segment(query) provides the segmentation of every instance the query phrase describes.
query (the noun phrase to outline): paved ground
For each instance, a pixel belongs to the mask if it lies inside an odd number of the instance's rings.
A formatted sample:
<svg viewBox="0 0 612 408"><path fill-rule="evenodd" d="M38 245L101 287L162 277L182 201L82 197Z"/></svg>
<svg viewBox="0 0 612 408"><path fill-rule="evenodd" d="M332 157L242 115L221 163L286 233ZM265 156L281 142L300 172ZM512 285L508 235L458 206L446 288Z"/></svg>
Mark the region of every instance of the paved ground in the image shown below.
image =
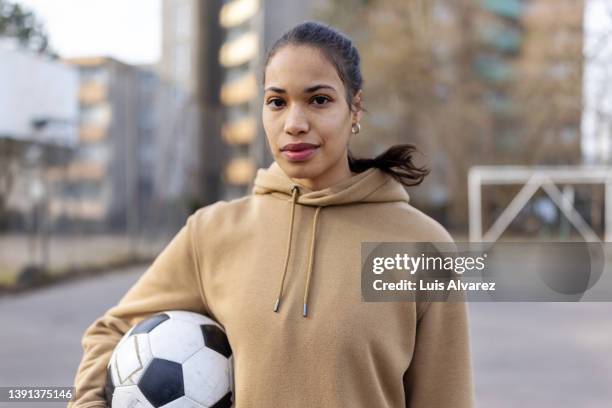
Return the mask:
<svg viewBox="0 0 612 408"><path fill-rule="evenodd" d="M612 406L612 303L557 304L549 303L470 303L473 352L478 404L482 408L528 407L549 408L604 408ZM80 337L86 327L109 307L116 303L125 291L137 278L142 269L131 269L90 279L71 282L18 296L0 298L0 345L0 386L17 385L70 385L81 356ZM0 403L0 407L27 408L24 404ZM66 404L37 404L34 406L62 406Z"/></svg>
<svg viewBox="0 0 612 408"><path fill-rule="evenodd" d="M612 303L471 303L470 307L471 315L472 345L479 407L532 407L545 408L549 407L602 408L612 407Z"/></svg>
<svg viewBox="0 0 612 408"><path fill-rule="evenodd" d="M3 327L0 331L0 386L21 385L71 386L82 352L80 341L81 334L100 315L119 300L128 287L134 284L142 269L131 269L86 280L79 280L18 296L0 298L0 321ZM0 402L0 407L30 408L23 404L4 404ZM48 404L38 403L36 407L51 406L65 406L66 404Z"/></svg>

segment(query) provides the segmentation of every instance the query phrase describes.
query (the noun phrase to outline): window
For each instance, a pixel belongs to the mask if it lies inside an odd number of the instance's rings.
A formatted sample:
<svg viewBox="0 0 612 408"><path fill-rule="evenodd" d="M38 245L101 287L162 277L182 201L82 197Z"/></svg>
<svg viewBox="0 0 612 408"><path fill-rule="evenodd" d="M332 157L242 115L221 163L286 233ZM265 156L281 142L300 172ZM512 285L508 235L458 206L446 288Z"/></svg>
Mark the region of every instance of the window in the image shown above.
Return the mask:
<svg viewBox="0 0 612 408"><path fill-rule="evenodd" d="M481 55L476 58L475 65L476 70L483 79L493 82L504 82L512 79L514 75L513 69L509 63L503 59L499 57L491 55Z"/></svg>
<svg viewBox="0 0 612 408"><path fill-rule="evenodd" d="M238 66L229 68L225 70L225 83L230 83L233 81L243 77L249 73L250 67L248 62Z"/></svg>
<svg viewBox="0 0 612 408"><path fill-rule="evenodd" d="M516 19L520 18L523 12L524 5L522 0L484 0L483 3L484 8L494 13L504 17Z"/></svg>
<svg viewBox="0 0 612 408"><path fill-rule="evenodd" d="M192 8L189 2L184 0L177 1L174 18L175 16L174 26L175 24L175 35L177 39L182 40L187 40L191 37L192 21Z"/></svg>
<svg viewBox="0 0 612 408"><path fill-rule="evenodd" d="M226 110L227 122L234 122L239 120L247 116L250 111L249 107L249 103L243 103L243 104L232 106L227 108Z"/></svg>
<svg viewBox="0 0 612 408"><path fill-rule="evenodd" d="M176 44L174 51L174 64L175 78L181 83L187 83L188 79L191 75L191 66L190 43L186 42Z"/></svg>
<svg viewBox="0 0 612 408"><path fill-rule="evenodd" d="M107 145L102 143L91 143L80 145L77 152L77 160L90 161L101 163L107 162L110 158L109 149Z"/></svg>
<svg viewBox="0 0 612 408"><path fill-rule="evenodd" d="M82 106L80 114L81 124L88 125L95 125L103 127L109 124L112 116L111 107L107 104L99 104L91 106L83 107Z"/></svg>
<svg viewBox="0 0 612 408"><path fill-rule="evenodd" d="M84 67L80 69L79 74L81 83L86 83L91 81L102 84L107 84L109 79L108 71L102 66L96 67Z"/></svg>

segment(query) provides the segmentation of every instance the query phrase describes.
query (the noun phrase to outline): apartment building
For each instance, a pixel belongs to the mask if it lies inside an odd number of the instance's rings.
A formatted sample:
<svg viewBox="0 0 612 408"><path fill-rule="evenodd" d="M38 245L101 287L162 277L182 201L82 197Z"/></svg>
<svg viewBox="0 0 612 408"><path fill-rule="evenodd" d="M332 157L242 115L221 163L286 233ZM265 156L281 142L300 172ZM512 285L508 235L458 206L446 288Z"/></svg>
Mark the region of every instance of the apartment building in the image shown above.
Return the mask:
<svg viewBox="0 0 612 408"><path fill-rule="evenodd" d="M68 165L50 169L50 178L54 181L56 193L50 203L50 217L58 222L76 220L111 229L136 229L140 212L140 203L150 197L150 174L153 124L151 114L154 99L146 93L151 92L152 72L128 65L109 57L70 58L64 62L77 68L79 79L78 99L79 103L79 119L78 144Z"/></svg>

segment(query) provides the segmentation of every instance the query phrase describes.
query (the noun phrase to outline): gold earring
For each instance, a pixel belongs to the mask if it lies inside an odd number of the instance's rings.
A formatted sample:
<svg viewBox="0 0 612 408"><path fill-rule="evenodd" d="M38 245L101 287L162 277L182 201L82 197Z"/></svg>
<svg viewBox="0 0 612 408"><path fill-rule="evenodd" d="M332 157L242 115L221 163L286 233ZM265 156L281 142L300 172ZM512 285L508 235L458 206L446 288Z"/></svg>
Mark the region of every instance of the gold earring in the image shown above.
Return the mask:
<svg viewBox="0 0 612 408"><path fill-rule="evenodd" d="M360 123L357 122L352 125L351 130L352 134L358 134L360 132L361 128Z"/></svg>

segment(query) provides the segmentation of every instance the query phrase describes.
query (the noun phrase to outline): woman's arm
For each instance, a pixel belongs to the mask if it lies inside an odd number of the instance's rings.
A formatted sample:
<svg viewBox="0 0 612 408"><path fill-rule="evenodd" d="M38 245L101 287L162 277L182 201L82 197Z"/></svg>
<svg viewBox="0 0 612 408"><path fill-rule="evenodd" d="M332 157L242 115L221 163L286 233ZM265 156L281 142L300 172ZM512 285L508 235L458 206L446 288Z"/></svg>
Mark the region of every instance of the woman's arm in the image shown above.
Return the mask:
<svg viewBox="0 0 612 408"><path fill-rule="evenodd" d="M110 309L86 330L82 339L84 353L75 378L75 400L68 406L72 408L107 407L104 393L106 381L106 368L115 346L130 327L152 314L168 310L186 310L204 314L210 313L204 298L194 235L195 226L198 212L188 219L186 224L156 259L150 267L130 289L116 306Z"/></svg>
<svg viewBox="0 0 612 408"><path fill-rule="evenodd" d="M416 343L412 361L404 377L404 384L407 408L474 408L474 397L467 311L467 304L463 302L454 303L450 302L431 302L426 307L417 324Z"/></svg>

